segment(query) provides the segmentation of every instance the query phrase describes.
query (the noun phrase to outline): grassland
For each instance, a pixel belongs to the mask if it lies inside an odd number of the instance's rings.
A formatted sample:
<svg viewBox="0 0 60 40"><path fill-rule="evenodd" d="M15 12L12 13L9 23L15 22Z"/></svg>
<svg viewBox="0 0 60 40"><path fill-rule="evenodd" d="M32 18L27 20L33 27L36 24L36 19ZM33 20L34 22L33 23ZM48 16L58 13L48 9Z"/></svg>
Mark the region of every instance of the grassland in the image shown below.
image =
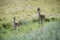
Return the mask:
<svg viewBox="0 0 60 40"><path fill-rule="evenodd" d="M21 27L16 30L14 31L8 31L8 32L4 34L0 34L3 35L0 37L4 37L0 39L3 40L60 40L60 21L55 21L53 22L48 22L44 23L44 26L40 27L38 26L37 22L27 25L23 26L19 26Z"/></svg>
<svg viewBox="0 0 60 40"><path fill-rule="evenodd" d="M60 23L60 19L59 21L60 17L60 0L0 0L0 40L60 40L60 24L59 26ZM40 12L45 14L46 16L46 18L44 22L42 27L40 26L39 28L38 20L37 16L38 17L37 7L38 9L40 6L41 11ZM16 29L18 30L14 30L13 23L13 17L17 18L16 19L16 22L20 23L21 21L22 23L22 25L18 26L20 27Z"/></svg>
<svg viewBox="0 0 60 40"><path fill-rule="evenodd" d="M39 6L41 8L41 12L47 15L48 16L52 15L53 16L55 14L57 14L60 16L60 10L59 12L60 8L60 1L58 0L0 0L0 16L2 17L0 17L3 21L3 19L9 21L10 19L11 21L13 17L16 17L18 21L19 20L22 18L24 19L25 18L30 18L32 15L36 15L37 18L37 12L38 14L37 9ZM34 17L35 17L36 16L34 16ZM54 13L54 14L53 14L53 13Z"/></svg>

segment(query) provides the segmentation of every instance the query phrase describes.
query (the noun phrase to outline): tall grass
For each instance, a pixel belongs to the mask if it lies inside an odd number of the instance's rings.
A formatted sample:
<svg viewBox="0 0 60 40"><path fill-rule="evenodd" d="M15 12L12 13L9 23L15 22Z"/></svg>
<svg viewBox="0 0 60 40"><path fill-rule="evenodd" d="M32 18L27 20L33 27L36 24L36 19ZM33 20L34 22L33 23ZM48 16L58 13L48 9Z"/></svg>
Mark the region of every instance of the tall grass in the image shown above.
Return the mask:
<svg viewBox="0 0 60 40"><path fill-rule="evenodd" d="M19 31L17 30L12 32L11 31L9 32L4 36L4 40L60 40L60 21L51 21L51 22L44 23L44 26L41 27L38 27L37 23L35 23L29 26L29 25L24 26L24 27L23 26L19 28L20 30ZM37 29L34 30L34 29L30 29L29 27L33 28L32 27ZM26 32L24 32L24 29ZM34 26L36 26L36 27L34 27ZM21 28L23 29L21 30ZM35 25L33 26L33 25ZM28 28L28 30L27 29ZM23 27L23 28L22 27Z"/></svg>

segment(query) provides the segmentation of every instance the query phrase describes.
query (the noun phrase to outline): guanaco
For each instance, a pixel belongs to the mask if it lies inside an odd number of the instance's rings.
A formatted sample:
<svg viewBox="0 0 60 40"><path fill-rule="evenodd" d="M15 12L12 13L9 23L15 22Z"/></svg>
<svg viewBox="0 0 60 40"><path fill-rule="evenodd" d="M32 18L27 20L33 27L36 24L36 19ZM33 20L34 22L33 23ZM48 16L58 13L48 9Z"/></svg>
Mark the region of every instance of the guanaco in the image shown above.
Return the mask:
<svg viewBox="0 0 60 40"><path fill-rule="evenodd" d="M16 30L17 27L19 27L19 23L18 22L17 24L15 19L17 18L13 18L14 22L14 29Z"/></svg>
<svg viewBox="0 0 60 40"><path fill-rule="evenodd" d="M45 18L45 14L41 13L40 12L40 8L38 8L38 15L39 25L41 20L41 26L44 18Z"/></svg>

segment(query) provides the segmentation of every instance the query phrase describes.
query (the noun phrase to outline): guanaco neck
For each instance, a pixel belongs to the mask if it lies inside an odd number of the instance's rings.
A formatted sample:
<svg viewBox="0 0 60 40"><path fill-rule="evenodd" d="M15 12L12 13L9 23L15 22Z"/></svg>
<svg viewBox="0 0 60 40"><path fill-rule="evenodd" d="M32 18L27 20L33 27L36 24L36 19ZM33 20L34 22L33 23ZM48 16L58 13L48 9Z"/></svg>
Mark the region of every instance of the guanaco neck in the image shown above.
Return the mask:
<svg viewBox="0 0 60 40"><path fill-rule="evenodd" d="M15 18L13 18L14 20L14 26L15 24Z"/></svg>
<svg viewBox="0 0 60 40"><path fill-rule="evenodd" d="M38 16L40 19L40 8L38 8Z"/></svg>

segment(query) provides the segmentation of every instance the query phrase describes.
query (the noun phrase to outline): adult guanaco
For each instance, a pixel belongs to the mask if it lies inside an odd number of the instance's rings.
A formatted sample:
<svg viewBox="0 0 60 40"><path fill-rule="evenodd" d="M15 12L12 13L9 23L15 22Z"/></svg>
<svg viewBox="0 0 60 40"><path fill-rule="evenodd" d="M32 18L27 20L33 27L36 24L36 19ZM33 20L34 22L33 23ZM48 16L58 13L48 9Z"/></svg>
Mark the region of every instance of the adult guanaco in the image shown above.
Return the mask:
<svg viewBox="0 0 60 40"><path fill-rule="evenodd" d="M44 17L45 19L45 14L41 13L40 12L40 8L36 9L38 10L38 14L39 26L41 22L41 26L43 22Z"/></svg>

